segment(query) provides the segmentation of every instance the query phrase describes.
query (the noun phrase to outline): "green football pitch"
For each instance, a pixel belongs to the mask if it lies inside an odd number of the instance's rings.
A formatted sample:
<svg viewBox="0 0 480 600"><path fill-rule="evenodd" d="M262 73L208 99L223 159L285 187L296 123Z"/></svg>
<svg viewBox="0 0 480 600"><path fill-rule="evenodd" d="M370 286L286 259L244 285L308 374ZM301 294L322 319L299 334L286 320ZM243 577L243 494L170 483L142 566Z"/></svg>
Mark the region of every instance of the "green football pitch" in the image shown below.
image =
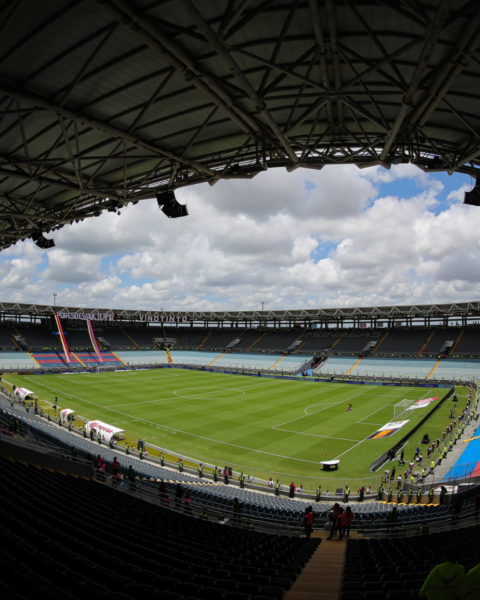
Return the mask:
<svg viewBox="0 0 480 600"><path fill-rule="evenodd" d="M124 429L130 439L145 439L147 443L208 464L231 465L237 473L240 469L257 478L277 477L277 472L294 476L299 483L314 484L306 478L358 479L371 477L368 465L408 432L424 415L423 409L394 416L394 406L405 399L414 401L438 396L437 403L447 394L447 389L320 383L233 375L178 369L156 370L74 375L6 376L9 382L33 391L38 397L52 402L57 395L60 408L70 408L89 420L98 419ZM389 438L367 439L389 422L409 421ZM438 435L448 422L449 402L437 410L432 417L438 425L431 434ZM339 471L331 473L320 472L320 460L341 460ZM414 447L420 440L422 428L408 442ZM353 410L346 411L350 403Z"/></svg>

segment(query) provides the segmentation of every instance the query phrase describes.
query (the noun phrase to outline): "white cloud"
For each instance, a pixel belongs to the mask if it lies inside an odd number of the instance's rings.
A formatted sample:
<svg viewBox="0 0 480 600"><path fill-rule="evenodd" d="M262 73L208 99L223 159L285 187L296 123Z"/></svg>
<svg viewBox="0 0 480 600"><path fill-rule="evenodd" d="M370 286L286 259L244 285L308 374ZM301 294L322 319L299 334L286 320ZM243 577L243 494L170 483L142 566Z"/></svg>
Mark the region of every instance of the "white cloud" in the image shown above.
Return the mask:
<svg viewBox="0 0 480 600"><path fill-rule="evenodd" d="M187 309L210 310L259 308L264 301L267 308L286 308L379 305L469 300L480 296L480 245L479 240L480 210L456 203L446 208L442 201L443 185L434 175L424 173L411 165L398 165L387 172L381 169L360 170L353 166L338 166L317 171L300 169L290 174L283 170L271 170L250 181L223 181L212 187L203 185L177 191L179 202L188 203L190 216L182 219L166 219L152 199L124 209L121 216L109 213L63 229L55 235L56 248L44 253L27 241L0 254L0 280L5 300L50 302L52 291L58 292L58 305L150 309ZM415 182L415 196L404 197L402 185ZM454 201L464 186L447 196Z"/></svg>

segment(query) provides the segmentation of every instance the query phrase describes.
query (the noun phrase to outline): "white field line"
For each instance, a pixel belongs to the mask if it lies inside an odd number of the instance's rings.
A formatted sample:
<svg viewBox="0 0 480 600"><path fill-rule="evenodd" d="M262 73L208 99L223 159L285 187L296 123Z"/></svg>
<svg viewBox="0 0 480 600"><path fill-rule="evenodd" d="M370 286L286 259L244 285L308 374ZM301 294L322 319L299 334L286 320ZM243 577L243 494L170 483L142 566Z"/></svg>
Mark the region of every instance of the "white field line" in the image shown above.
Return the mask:
<svg viewBox="0 0 480 600"><path fill-rule="evenodd" d="M263 454L298 462L313 464L319 464L319 462L296 458L256 449L221 441L176 429L162 425L164 430L168 430L174 433L181 433L187 436L201 439L218 444L238 448L259 454ZM152 424L157 427L160 424L143 419L139 419L126 413L102 406L98 404L70 394L71 397L96 407L108 410L121 416L126 417L135 422L140 422L144 424ZM65 393L40 382L39 384L55 392L64 394ZM29 379L27 376L25 379Z"/></svg>
<svg viewBox="0 0 480 600"><path fill-rule="evenodd" d="M353 440L345 438L336 437L317 434L311 433L306 433L285 429L274 428L277 430L292 433L299 435L303 435L317 437L329 439L334 440L339 440L351 442L359 442L359 440Z"/></svg>
<svg viewBox="0 0 480 600"><path fill-rule="evenodd" d="M271 429L276 429L288 424L308 417L313 415L306 414L306 415L301 416L291 420L271 427ZM363 394L358 394L345 400L337 403L333 404L333 406L338 406L344 403L348 402ZM318 413L328 409L328 408L332 408L329 406L327 407L319 410L311 414L318 414Z"/></svg>
<svg viewBox="0 0 480 600"><path fill-rule="evenodd" d="M369 438L371 434L369 434L369 436L368 436L348 450L339 455L332 460L337 460L342 456L343 456L364 442ZM428 389L425 393L421 399L422 399L432 392L434 390Z"/></svg>

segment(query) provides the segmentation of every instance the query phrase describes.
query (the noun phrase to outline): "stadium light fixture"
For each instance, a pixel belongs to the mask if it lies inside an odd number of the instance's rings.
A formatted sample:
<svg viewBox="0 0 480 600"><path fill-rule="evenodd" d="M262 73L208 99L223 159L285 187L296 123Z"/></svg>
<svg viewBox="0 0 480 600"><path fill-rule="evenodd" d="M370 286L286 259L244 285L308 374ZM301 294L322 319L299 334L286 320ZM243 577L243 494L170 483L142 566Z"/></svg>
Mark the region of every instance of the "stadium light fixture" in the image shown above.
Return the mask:
<svg viewBox="0 0 480 600"><path fill-rule="evenodd" d="M470 192L465 192L464 197L464 204L476 206L480 206L480 188L478 179L477 178L475 186Z"/></svg>
<svg viewBox="0 0 480 600"><path fill-rule="evenodd" d="M48 249L54 247L56 245L53 239L48 239L44 237L43 233L39 232L36 233L32 235L32 239L37 247L38 247L42 249Z"/></svg>
<svg viewBox="0 0 480 600"><path fill-rule="evenodd" d="M159 207L165 215L169 218L175 218L187 216L189 215L186 205L181 204L176 200L175 195L173 191L167 190L167 191L156 193L157 202Z"/></svg>

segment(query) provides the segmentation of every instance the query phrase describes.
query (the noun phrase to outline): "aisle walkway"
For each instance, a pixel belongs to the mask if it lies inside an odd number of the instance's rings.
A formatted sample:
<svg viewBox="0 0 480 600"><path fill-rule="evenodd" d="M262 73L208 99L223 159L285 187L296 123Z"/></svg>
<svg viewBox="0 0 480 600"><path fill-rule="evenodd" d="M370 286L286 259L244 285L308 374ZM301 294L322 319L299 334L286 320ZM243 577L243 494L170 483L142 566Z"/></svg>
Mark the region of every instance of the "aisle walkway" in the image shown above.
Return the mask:
<svg viewBox="0 0 480 600"><path fill-rule="evenodd" d="M331 541L326 541L330 531L321 530L314 532L312 537L322 538L321 544L289 592L285 595L284 600L338 600L339 597L346 543L335 538ZM361 537L355 532L351 532L350 538L357 539Z"/></svg>

